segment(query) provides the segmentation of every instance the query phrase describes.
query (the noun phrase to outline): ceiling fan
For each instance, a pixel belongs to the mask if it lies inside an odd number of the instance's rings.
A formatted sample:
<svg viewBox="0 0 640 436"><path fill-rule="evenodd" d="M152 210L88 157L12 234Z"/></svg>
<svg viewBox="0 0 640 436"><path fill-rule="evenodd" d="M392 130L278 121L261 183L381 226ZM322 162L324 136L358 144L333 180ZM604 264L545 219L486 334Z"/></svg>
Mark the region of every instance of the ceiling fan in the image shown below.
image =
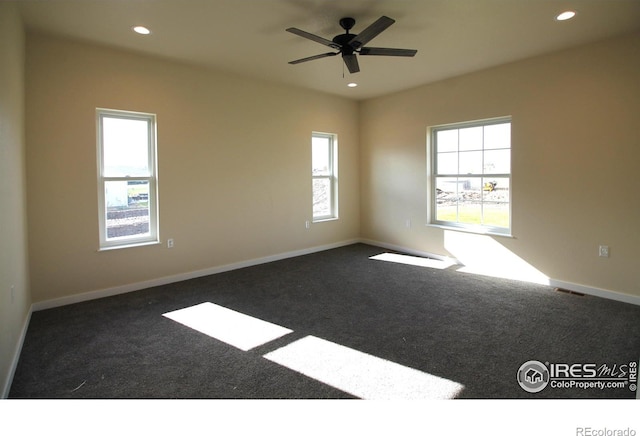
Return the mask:
<svg viewBox="0 0 640 436"><path fill-rule="evenodd" d="M339 51L325 53L296 60L289 62L289 64L296 64L327 57L335 56L341 54L344 62L350 73L356 73L360 71L356 53L360 55L389 56L414 57L418 50L407 49L372 47L365 47L366 44L394 23L396 21L384 15L358 34L353 34L349 33L355 24L355 19L350 17L346 17L339 20L340 26L344 29L346 33L335 36L331 41L327 39L293 27L286 29L286 31L311 40L332 48Z"/></svg>

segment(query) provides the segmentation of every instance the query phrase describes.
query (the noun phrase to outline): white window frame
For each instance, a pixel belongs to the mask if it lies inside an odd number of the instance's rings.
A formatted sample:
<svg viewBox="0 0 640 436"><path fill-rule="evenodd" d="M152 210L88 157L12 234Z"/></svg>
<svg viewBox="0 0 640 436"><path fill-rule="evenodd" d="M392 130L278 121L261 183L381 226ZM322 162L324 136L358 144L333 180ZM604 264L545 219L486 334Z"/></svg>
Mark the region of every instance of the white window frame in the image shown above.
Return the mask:
<svg viewBox="0 0 640 436"><path fill-rule="evenodd" d="M313 212L313 206L314 200L312 191L312 222L318 222L338 219L338 142L336 134L319 132L312 132L312 144L313 142L313 138L319 138L328 139L330 144L328 160L330 168L327 175L314 175L312 170L312 187L314 180L319 179L329 180L330 192L331 199L330 204L330 210L328 214L324 215L315 215ZM312 169L313 167L313 155L312 157Z"/></svg>
<svg viewBox="0 0 640 436"><path fill-rule="evenodd" d="M512 120L510 116L496 118L428 127L427 143L428 169L428 225L454 230L460 230L483 234L492 234L502 236L512 236L512 170L511 166L512 156L512 148L511 139L509 144L510 156L509 173L491 173L473 174L463 174L459 173L447 174L437 174L437 132L445 130L452 130L508 123L512 126ZM437 220L437 177L489 178L507 178L509 183L508 206L508 227L480 224L473 224L450 221ZM480 206L484 209L484 204L491 202L483 199ZM483 145L482 154L484 161L484 147Z"/></svg>
<svg viewBox="0 0 640 436"><path fill-rule="evenodd" d="M157 149L156 115L149 113L97 108L96 112L97 134L98 193L99 227L99 250L108 250L154 244L159 244L158 202ZM142 120L147 122L148 133L147 156L149 173L143 176L123 176L115 177L105 176L104 168L103 122L104 118L117 118L133 120ZM149 233L141 236L126 236L115 238L108 238L107 231L107 210L105 194L106 183L112 181L133 181L143 180L148 182L149 192L148 198L149 218Z"/></svg>

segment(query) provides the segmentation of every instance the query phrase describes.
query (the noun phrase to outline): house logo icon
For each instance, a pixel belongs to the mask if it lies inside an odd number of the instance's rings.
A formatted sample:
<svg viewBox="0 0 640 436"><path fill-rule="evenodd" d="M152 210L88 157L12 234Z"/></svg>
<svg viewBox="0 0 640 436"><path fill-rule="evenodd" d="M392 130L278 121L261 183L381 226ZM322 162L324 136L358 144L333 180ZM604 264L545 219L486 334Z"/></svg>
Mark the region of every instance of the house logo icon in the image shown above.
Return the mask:
<svg viewBox="0 0 640 436"><path fill-rule="evenodd" d="M549 370L543 363L535 360L525 362L520 367L517 374L517 381L524 390L530 393L536 393L541 391L546 387L549 382Z"/></svg>

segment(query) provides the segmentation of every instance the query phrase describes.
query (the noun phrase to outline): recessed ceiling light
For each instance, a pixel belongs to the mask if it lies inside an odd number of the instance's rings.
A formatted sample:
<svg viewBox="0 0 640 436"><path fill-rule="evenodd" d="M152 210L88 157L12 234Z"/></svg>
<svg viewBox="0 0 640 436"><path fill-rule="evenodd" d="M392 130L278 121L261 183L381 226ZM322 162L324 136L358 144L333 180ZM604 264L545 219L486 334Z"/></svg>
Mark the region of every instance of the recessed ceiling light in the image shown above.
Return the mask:
<svg viewBox="0 0 640 436"><path fill-rule="evenodd" d="M349 83L346 85L351 88L357 87L358 85L357 83L353 82Z"/></svg>
<svg viewBox="0 0 640 436"><path fill-rule="evenodd" d="M145 35L149 35L151 32L149 29L143 26L135 26L134 28L133 26L133 31L139 34Z"/></svg>
<svg viewBox="0 0 640 436"><path fill-rule="evenodd" d="M576 15L576 12L571 10L567 10L569 11L565 11L556 16L556 20L559 21L564 21L568 20L572 18Z"/></svg>

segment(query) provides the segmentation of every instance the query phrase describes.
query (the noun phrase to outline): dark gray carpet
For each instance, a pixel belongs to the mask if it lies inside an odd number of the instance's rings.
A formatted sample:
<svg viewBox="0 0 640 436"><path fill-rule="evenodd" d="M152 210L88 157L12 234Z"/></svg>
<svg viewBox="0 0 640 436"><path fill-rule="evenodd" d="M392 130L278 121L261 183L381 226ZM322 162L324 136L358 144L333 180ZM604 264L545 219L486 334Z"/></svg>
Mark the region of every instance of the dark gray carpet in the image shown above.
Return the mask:
<svg viewBox="0 0 640 436"><path fill-rule="evenodd" d="M579 296L558 292L549 287L456 272L454 268L442 270L372 260L368 257L388 250L357 243L350 246L116 296L33 313L10 392L10 398L270 398L353 398L353 396L262 358L264 354L309 334L465 385L460 398L636 398L630 389L550 389L534 394L526 392L517 384L516 373L522 363L529 361L622 365L640 358L640 307L590 296ZM292 329L293 333L249 351L242 351L163 317L164 313L204 302L211 302Z"/></svg>

